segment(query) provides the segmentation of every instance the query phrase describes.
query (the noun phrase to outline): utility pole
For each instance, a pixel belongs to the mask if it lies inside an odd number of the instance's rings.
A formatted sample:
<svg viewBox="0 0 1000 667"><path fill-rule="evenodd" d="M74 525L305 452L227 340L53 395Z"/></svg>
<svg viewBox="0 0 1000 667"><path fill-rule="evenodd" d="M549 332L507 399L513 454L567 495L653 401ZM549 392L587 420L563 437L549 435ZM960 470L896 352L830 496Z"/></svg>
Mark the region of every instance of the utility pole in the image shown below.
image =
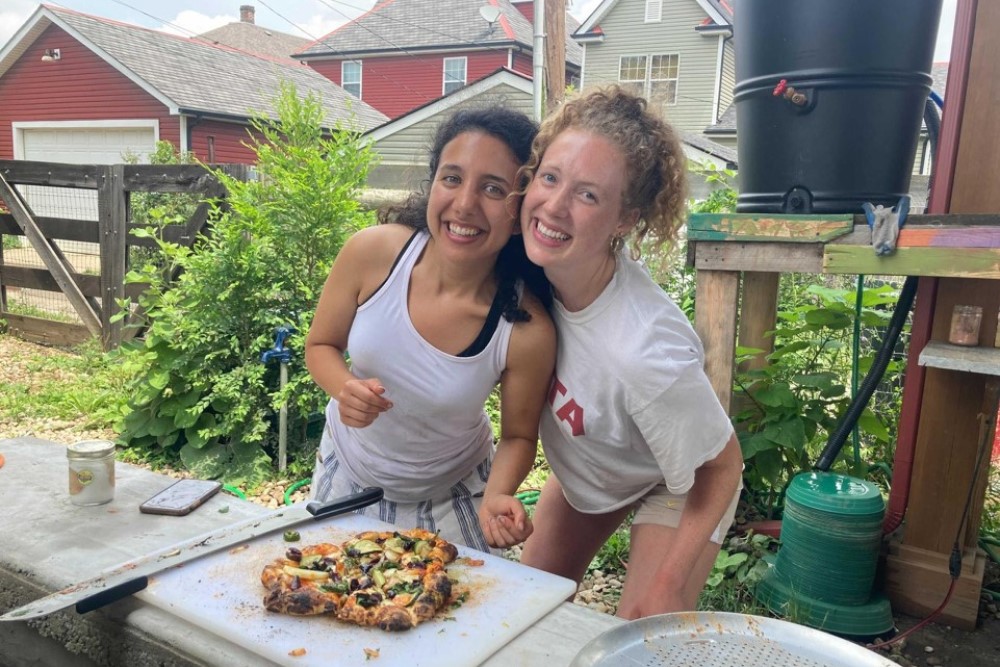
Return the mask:
<svg viewBox="0 0 1000 667"><path fill-rule="evenodd" d="M547 110L555 109L564 99L566 83L565 79L566 41L566 0L545 0L544 13L546 39L545 44L545 86L546 94L545 101Z"/></svg>
<svg viewBox="0 0 1000 667"><path fill-rule="evenodd" d="M534 12L533 23L534 27L533 44L533 89L534 117L537 122L541 122L544 114L545 75L545 10L546 0L534 0Z"/></svg>

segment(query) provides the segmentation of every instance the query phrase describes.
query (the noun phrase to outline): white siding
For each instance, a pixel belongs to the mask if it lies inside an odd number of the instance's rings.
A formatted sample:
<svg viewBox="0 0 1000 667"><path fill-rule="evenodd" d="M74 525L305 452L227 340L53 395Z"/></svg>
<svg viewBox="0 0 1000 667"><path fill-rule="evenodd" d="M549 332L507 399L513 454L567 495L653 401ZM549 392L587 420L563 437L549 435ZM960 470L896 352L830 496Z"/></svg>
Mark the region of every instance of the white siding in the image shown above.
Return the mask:
<svg viewBox="0 0 1000 667"><path fill-rule="evenodd" d="M440 123L457 110L464 107L503 106L517 110L531 117L533 113L533 102L530 94L502 83L486 92L453 105L441 112L425 118L374 143L373 149L380 157L380 162L373 170L369 178L369 186L383 188L397 188L401 190L416 190L427 175L428 153L435 131Z"/></svg>
<svg viewBox="0 0 1000 667"><path fill-rule="evenodd" d="M716 81L716 66L718 59L718 36L698 34L695 29L707 16L695 0L663 0L662 21L657 23L645 23L645 0L620 0L599 23L605 37L602 43L587 44L584 83L588 87L617 81L620 56L678 53L680 57L680 68L676 104L664 107L665 117L679 129L697 132L712 124L712 110Z"/></svg>

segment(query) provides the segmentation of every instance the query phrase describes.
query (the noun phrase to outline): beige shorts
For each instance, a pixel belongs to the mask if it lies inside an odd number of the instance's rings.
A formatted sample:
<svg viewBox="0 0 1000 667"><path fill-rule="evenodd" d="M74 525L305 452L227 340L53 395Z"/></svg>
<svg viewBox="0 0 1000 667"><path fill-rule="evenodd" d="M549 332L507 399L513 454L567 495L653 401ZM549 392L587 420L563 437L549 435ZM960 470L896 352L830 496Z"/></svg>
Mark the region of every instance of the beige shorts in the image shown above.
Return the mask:
<svg viewBox="0 0 1000 667"><path fill-rule="evenodd" d="M664 484L659 484L636 502L632 524L654 524L674 528L679 527L681 515L685 506L686 495L671 494ZM712 542L722 544L727 533L734 519L742 488L740 484L730 504L710 538Z"/></svg>

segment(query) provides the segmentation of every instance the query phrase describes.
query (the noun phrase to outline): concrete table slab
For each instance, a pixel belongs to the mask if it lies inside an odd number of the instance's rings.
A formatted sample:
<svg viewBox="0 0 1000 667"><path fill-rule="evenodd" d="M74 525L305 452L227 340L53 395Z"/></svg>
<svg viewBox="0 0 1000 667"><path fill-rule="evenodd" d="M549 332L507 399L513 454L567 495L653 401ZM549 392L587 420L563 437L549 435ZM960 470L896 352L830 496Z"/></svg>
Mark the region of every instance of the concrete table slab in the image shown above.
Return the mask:
<svg viewBox="0 0 1000 667"><path fill-rule="evenodd" d="M70 504L65 446L36 438L0 439L0 452L7 461L0 472L0 581L0 614L9 610L145 554L268 511L261 506L220 493L185 518L140 514L139 504L174 481L169 477L118 461L115 499L107 505L81 508ZM267 665L261 658L167 612L143 602L141 593L83 616L70 609L36 621L0 623L0 664L13 666L160 665L167 667L197 665ZM490 658L485 665L565 666L591 638L622 621L569 603L562 605Z"/></svg>

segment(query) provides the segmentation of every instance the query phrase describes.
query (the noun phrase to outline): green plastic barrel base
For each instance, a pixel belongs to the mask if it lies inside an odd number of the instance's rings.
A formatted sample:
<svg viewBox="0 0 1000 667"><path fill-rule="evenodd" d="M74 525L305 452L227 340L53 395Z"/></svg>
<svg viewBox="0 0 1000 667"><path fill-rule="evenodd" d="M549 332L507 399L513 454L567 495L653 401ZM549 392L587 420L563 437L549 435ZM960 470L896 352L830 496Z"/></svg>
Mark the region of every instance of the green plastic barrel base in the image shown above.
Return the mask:
<svg viewBox="0 0 1000 667"><path fill-rule="evenodd" d="M787 620L835 634L851 637L875 637L889 632L894 626L890 603L882 594L874 594L865 605L838 605L811 598L798 594L776 576L772 567L765 575L755 590L756 599L774 613Z"/></svg>

